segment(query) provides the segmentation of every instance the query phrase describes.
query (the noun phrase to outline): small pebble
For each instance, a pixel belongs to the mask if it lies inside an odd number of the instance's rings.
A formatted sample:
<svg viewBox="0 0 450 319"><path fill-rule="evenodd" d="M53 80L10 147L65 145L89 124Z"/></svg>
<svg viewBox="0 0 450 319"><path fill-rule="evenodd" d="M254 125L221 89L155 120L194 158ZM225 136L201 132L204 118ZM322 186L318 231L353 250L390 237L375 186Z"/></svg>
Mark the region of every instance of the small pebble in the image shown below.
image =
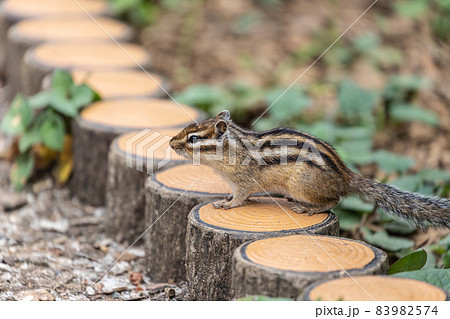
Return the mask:
<svg viewBox="0 0 450 319"><path fill-rule="evenodd" d="M95 290L90 286L89 285L86 289L86 293L91 296L95 295Z"/></svg>

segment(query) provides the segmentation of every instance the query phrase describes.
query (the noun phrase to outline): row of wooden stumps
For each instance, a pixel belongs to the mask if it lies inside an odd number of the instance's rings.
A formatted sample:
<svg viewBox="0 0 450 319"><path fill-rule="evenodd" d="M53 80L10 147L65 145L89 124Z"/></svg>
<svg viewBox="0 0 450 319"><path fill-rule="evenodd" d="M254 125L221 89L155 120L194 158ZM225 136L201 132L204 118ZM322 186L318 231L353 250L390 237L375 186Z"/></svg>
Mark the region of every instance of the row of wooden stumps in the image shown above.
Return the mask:
<svg viewBox="0 0 450 319"><path fill-rule="evenodd" d="M69 70L77 83L86 82L101 94L103 100L86 107L73 125L75 166L71 187L74 195L87 204L107 206L107 233L119 241L132 243L143 234L149 275L153 281L187 281L191 300L226 300L251 294L311 300L444 300L448 297L442 290L422 282L374 275L385 274L387 267L387 255L380 250L361 242L335 237L339 232L338 220L332 212L310 216L295 214L284 199L257 196L246 206L225 211L214 209L211 203L230 194L231 190L223 180L207 167L188 165L168 148L168 139L188 123L203 118L202 113L192 108L161 99L168 88L167 82L160 76L143 72L136 64L148 69L151 61L146 51L136 45L122 42L133 40L133 30L125 24L109 18L107 2L100 0L32 0L3 0L0 9L0 47L7 49L0 51L0 72L5 71L12 93L34 94L46 85L48 75L55 69ZM120 48L110 37L122 43ZM92 21L84 9L98 22Z"/></svg>

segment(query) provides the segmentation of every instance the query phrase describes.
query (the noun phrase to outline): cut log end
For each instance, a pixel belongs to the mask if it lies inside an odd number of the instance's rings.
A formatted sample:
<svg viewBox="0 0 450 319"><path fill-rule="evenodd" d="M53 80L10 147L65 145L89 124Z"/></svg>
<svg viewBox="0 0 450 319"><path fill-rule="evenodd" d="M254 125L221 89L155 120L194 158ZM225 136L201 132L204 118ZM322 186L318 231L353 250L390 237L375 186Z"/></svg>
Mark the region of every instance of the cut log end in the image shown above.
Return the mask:
<svg viewBox="0 0 450 319"><path fill-rule="evenodd" d="M189 293L193 300L230 300L234 294L231 285L232 256L235 250L240 245L250 240L305 233L335 235L339 232L337 217L331 212L310 216L302 214L296 214L289 209L289 202L284 199L276 199L276 204L272 198L254 197L248 205L228 210L215 209L212 203L196 206L189 215L188 232L186 241L189 248L186 254L186 264Z"/></svg>
<svg viewBox="0 0 450 319"><path fill-rule="evenodd" d="M71 73L76 84L85 83L91 87L104 99L133 98L165 97L166 93L164 92L170 90L170 85L166 79L154 73L150 73L150 76L144 72L133 70L99 71L88 71L76 70Z"/></svg>
<svg viewBox="0 0 450 319"><path fill-rule="evenodd" d="M424 282L411 279L382 276L357 276L352 278L342 278L319 283L312 285L305 290L304 296L304 300L339 301L370 301L374 300L379 301L442 301L449 300L448 294L441 289L430 284Z"/></svg>
<svg viewBox="0 0 450 319"><path fill-rule="evenodd" d="M113 100L97 102L89 106L82 111L80 116L73 124L74 146L74 172L71 184L73 192L81 201L95 206L104 204L106 175L107 175L107 160L111 142L119 135L134 130L143 129L139 134L146 137L139 145L134 144L134 148L142 147L144 151L148 149L148 145L152 140L151 136L155 133L159 136L158 130L183 126L191 122L190 116L199 121L200 113L191 107L183 106L184 110L174 103L167 100L157 99L131 99L127 100Z"/></svg>
<svg viewBox="0 0 450 319"><path fill-rule="evenodd" d="M147 69L150 63L150 58L146 51L141 47L133 44L121 44L122 48L112 41L88 41L54 42L41 44L29 50L25 54L22 66L21 84L23 92L29 95L34 94L40 90L42 82L46 75L56 69L73 70L77 69L86 70L109 70L138 69L138 64ZM130 59L129 55L134 57Z"/></svg>
<svg viewBox="0 0 450 319"><path fill-rule="evenodd" d="M307 286L314 282L351 275L368 275L385 273L387 269L387 256L383 251L364 243L352 240L325 236L293 235L293 236L269 238L250 242L242 245L236 251L233 257L233 278L232 282L236 298L254 294L275 297L284 297L297 299Z"/></svg>
<svg viewBox="0 0 450 319"><path fill-rule="evenodd" d="M63 15L74 14L85 14L83 8L92 15L104 14L109 11L107 1L101 0L78 0L78 5L76 2L68 0L41 0L37 1L33 0L23 0L19 1L13 0L5 0L3 4L3 10L6 16L10 16L13 21L17 21L25 18L29 18L39 16L47 16L59 14Z"/></svg>
<svg viewBox="0 0 450 319"><path fill-rule="evenodd" d="M131 244L145 229L144 215L145 211L145 198L144 185L147 177L160 169L159 164L164 163L163 169L184 162L183 158L170 149L168 144L169 138L179 131L174 129L157 130L161 135L151 139L152 130L147 134L139 135L138 131L122 134L112 142L108 157L108 171L106 185L106 231L109 236L120 242L127 242Z"/></svg>
<svg viewBox="0 0 450 319"><path fill-rule="evenodd" d="M227 183L209 167L188 165L184 164L175 166L159 172L147 179L145 195L146 196L145 225L153 225L148 231L145 236L146 259L150 277L155 281L173 281L177 282L186 280L185 264L186 248L186 230L188 219L188 215L192 208L197 205L226 197L231 190Z"/></svg>
<svg viewBox="0 0 450 319"><path fill-rule="evenodd" d="M23 20L11 27L8 33L8 39L6 45L6 73L11 86L12 94L15 95L21 88L20 69L25 52L32 47L46 42L71 40L72 41L77 41L81 40L86 41L105 41L110 40L109 35L115 39L120 42L133 40L133 30L125 24L109 18L99 17L95 18L98 22L109 34L108 34L96 24L86 15L74 16L63 17L48 16Z"/></svg>
<svg viewBox="0 0 450 319"><path fill-rule="evenodd" d="M126 100L119 100L101 101L93 104L83 110L80 115L80 120L86 125L99 128L110 129L121 129L126 132L132 130L148 128L154 130L179 127L180 129L196 119L197 120L202 116L197 110L185 105L179 106L175 103L168 100L160 99L130 99Z"/></svg>

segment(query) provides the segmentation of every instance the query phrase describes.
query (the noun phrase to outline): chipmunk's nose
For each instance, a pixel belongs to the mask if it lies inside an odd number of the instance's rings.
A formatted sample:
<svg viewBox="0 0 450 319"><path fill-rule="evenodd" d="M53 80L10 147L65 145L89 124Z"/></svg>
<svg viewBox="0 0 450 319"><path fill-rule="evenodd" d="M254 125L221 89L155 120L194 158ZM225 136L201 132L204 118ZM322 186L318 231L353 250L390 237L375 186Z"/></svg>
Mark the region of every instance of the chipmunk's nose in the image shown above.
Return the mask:
<svg viewBox="0 0 450 319"><path fill-rule="evenodd" d="M172 149L176 150L178 147L179 149L178 144L175 139L176 138L172 138L169 143L169 145Z"/></svg>

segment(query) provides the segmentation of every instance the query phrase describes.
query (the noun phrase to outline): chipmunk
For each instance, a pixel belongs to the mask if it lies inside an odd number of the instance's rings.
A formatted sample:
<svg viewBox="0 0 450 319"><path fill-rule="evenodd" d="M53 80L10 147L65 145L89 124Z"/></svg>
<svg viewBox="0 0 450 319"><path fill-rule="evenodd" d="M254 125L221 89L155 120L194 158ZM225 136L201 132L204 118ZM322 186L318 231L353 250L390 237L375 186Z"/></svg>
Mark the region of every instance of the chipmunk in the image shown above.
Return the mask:
<svg viewBox="0 0 450 319"><path fill-rule="evenodd" d="M169 142L175 152L189 159L199 159L199 164L210 166L230 184L233 190L232 198L215 203L213 207L227 209L244 205L245 201L254 193L269 192L283 195L292 201L292 210L298 213L320 213L335 207L342 197L352 194L357 194L366 199L372 200L382 209L394 217L414 224L422 228L430 226L441 228L450 228L450 200L437 197L430 197L401 190L362 176L354 172L345 165L331 145L307 133L289 128L278 128L260 132L241 128L231 120L229 111L225 110L216 116L197 124L191 124L184 129Z"/></svg>

